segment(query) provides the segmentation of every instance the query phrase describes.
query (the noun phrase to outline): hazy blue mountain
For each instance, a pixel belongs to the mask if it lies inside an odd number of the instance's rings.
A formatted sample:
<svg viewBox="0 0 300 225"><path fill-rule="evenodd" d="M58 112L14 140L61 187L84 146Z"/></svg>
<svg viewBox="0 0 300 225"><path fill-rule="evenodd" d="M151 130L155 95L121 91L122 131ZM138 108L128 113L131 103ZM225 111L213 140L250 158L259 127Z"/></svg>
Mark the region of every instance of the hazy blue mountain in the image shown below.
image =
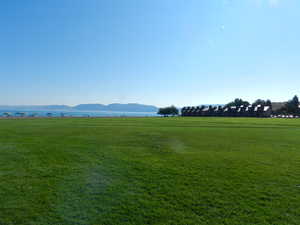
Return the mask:
<svg viewBox="0 0 300 225"><path fill-rule="evenodd" d="M133 103L127 104L120 104L117 103L113 104L107 105L107 109L110 111L119 111L136 112L155 112L159 109L157 107L149 105L145 105Z"/></svg>
<svg viewBox="0 0 300 225"><path fill-rule="evenodd" d="M8 110L17 111L75 111L73 110L80 111L106 111L127 112L157 112L158 108L154 106L148 105L139 104L135 103L125 104L114 103L114 104L105 105L101 104L81 104L73 107L65 105L54 105L34 106L30 105L26 106L27 105L21 106L0 106L0 110L5 110L10 111Z"/></svg>
<svg viewBox="0 0 300 225"><path fill-rule="evenodd" d="M72 110L72 107L65 105L47 105L45 106L41 106L40 108L44 110Z"/></svg>
<svg viewBox="0 0 300 225"><path fill-rule="evenodd" d="M78 110L91 111L106 110L106 106L102 104L82 104L72 107L73 109Z"/></svg>
<svg viewBox="0 0 300 225"><path fill-rule="evenodd" d="M155 112L159 109L157 107L149 105L144 105L135 103L125 104L114 103L114 104L105 105L99 104L83 104L73 107L73 109L79 110L92 111L96 111L100 110L105 111L113 111L136 112Z"/></svg>

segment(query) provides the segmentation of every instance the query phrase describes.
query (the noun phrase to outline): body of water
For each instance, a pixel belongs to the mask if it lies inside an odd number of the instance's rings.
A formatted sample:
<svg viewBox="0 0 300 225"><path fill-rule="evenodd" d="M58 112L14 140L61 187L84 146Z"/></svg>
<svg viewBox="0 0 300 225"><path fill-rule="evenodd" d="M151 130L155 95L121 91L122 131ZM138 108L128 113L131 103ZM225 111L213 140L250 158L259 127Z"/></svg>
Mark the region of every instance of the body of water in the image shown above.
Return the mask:
<svg viewBox="0 0 300 225"><path fill-rule="evenodd" d="M7 115L9 115L15 117L150 117L157 116L157 112L127 112L105 111L15 111L11 110L11 111L0 110L0 117L7 117Z"/></svg>

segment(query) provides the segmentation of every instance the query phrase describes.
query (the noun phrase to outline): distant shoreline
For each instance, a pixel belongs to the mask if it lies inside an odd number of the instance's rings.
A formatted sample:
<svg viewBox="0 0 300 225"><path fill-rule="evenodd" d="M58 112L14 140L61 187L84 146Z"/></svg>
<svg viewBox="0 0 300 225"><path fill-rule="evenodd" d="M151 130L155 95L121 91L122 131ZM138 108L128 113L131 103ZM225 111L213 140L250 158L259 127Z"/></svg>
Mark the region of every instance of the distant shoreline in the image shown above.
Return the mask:
<svg viewBox="0 0 300 225"><path fill-rule="evenodd" d="M125 111L121 112L101 111L49 111L30 111L22 110L24 111L14 110L10 110L12 111L6 110L0 110L0 117L15 117L19 118L26 117L34 118L35 117L44 117L48 118L55 117L104 117L142 117L157 116L157 112L135 112Z"/></svg>
<svg viewBox="0 0 300 225"><path fill-rule="evenodd" d="M12 116L8 117L0 117L0 120L10 120L8 119L16 120L21 119L19 120L28 119L72 119L81 119L88 118L92 119L99 118L159 118L162 116L82 116L78 117L66 116L63 117L59 116L55 116L49 117L45 116L31 117L23 117Z"/></svg>

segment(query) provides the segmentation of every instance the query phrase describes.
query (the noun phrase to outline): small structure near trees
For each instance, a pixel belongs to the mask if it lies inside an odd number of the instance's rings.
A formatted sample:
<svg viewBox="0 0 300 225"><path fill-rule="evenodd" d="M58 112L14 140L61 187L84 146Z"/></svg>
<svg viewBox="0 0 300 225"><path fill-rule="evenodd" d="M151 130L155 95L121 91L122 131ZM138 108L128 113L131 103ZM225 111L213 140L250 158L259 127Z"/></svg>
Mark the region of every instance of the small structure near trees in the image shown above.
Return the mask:
<svg viewBox="0 0 300 225"><path fill-rule="evenodd" d="M52 117L54 115L51 113L47 113L46 116L48 117Z"/></svg>
<svg viewBox="0 0 300 225"><path fill-rule="evenodd" d="M12 114L8 112L4 112L3 115L5 117L11 117L12 115Z"/></svg>
<svg viewBox="0 0 300 225"><path fill-rule="evenodd" d="M29 117L37 117L38 115L38 113L33 113L29 114Z"/></svg>
<svg viewBox="0 0 300 225"><path fill-rule="evenodd" d="M27 114L23 112L18 112L14 114L16 115L15 116L19 117L23 117Z"/></svg>

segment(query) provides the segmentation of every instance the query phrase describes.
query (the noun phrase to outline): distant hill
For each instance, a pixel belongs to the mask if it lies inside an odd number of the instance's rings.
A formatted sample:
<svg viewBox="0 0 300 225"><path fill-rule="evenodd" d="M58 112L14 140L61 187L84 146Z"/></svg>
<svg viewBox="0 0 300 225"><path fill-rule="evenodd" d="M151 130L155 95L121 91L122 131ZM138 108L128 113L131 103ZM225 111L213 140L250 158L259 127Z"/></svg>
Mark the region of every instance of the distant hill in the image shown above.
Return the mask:
<svg viewBox="0 0 300 225"><path fill-rule="evenodd" d="M127 112L157 112L158 110L157 106L139 104L135 103L125 104L114 103L114 104L105 105L101 104L81 104L73 107L65 105L55 105L33 106L0 106L0 110L29 111L75 111L73 110L80 111L106 111Z"/></svg>
<svg viewBox="0 0 300 225"><path fill-rule="evenodd" d="M102 104L82 104L78 105L71 108L77 110L90 111L106 111L106 106Z"/></svg>
<svg viewBox="0 0 300 225"><path fill-rule="evenodd" d="M106 111L116 111L121 112L119 111L130 112L155 112L159 109L155 106L138 104L137 103L123 104L115 103L113 104L106 105L98 104L82 104L74 107L72 108L77 110L94 111L99 111L97 110Z"/></svg>

